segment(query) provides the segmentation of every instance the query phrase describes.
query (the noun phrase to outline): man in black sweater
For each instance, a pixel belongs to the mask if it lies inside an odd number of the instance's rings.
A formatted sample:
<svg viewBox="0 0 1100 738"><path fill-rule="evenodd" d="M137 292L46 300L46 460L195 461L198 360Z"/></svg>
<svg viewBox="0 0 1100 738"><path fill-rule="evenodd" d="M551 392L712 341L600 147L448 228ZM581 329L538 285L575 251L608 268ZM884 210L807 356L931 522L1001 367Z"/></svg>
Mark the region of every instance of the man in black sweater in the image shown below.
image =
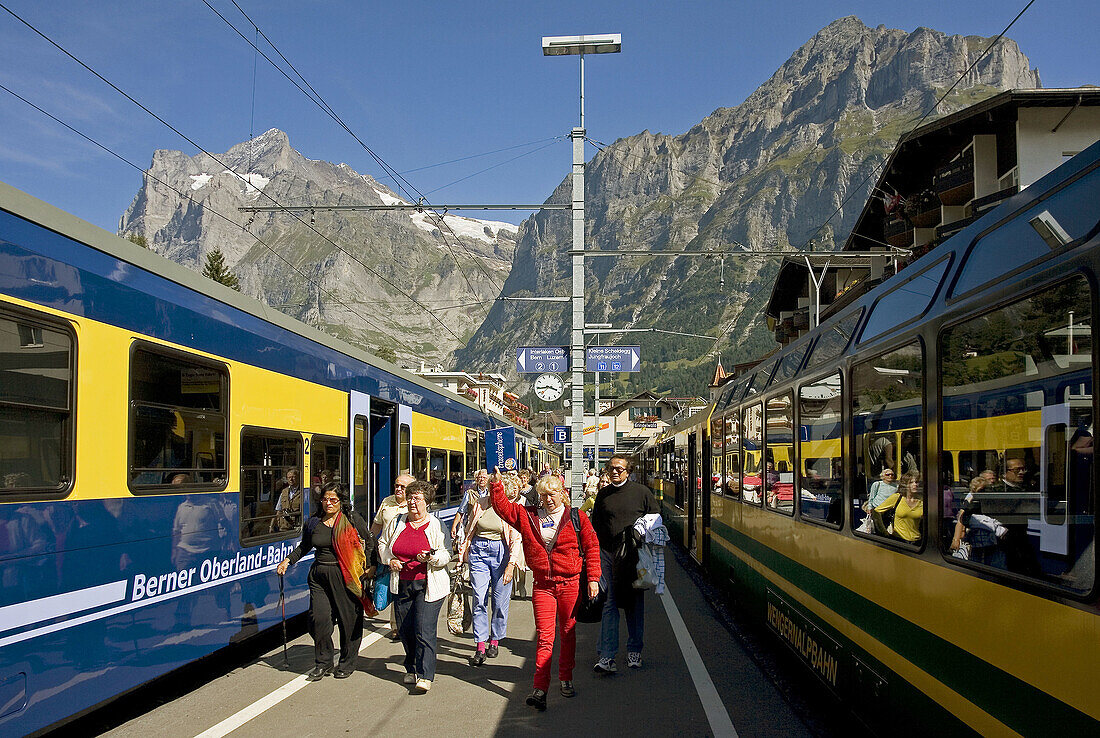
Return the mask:
<svg viewBox="0 0 1100 738"><path fill-rule="evenodd" d="M611 674L617 671L615 660L619 646L619 607L624 610L628 629L627 652L627 666L640 669L644 629L643 590L633 589L628 581L620 581L627 577L632 581L633 566L630 561L616 561L616 554L623 550L623 539L632 535L631 530L636 520L645 515L659 512L659 507L647 486L628 480L633 466L625 456L614 456L607 462L611 484L600 490L596 497L590 518L599 541L602 572L601 586L608 593L601 622L599 659L594 668L597 673ZM615 581L615 570L620 571L619 582ZM626 546L626 550L633 551L632 546Z"/></svg>

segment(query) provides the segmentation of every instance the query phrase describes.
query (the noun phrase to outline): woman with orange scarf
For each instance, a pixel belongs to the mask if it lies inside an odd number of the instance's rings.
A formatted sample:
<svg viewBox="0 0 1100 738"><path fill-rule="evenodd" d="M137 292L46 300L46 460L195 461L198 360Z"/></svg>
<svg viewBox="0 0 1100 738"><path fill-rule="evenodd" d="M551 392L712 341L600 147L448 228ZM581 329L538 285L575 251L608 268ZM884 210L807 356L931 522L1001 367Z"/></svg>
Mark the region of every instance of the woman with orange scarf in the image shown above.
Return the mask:
<svg viewBox="0 0 1100 738"><path fill-rule="evenodd" d="M315 647L315 666L307 674L307 680L316 681L333 672L333 612L340 631L340 658L333 675L338 679L350 677L353 672L363 633L365 599L370 595L363 592L362 583L366 562L364 541L371 539L366 522L357 514L351 511L346 495L338 484L332 483L324 488L320 500L320 509L311 516L304 527L300 545L278 564L277 573L281 576L295 563L311 550L317 552L308 576L310 596L309 624Z"/></svg>

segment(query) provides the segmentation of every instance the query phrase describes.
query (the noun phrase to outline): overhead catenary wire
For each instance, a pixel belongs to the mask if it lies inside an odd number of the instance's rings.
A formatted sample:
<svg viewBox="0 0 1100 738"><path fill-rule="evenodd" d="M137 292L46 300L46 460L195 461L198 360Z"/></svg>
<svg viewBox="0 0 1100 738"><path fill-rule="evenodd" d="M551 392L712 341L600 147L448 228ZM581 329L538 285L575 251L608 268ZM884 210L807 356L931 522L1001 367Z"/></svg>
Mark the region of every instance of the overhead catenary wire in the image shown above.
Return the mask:
<svg viewBox="0 0 1100 738"><path fill-rule="evenodd" d="M230 0L244 18L257 31L309 90L308 92L266 54L254 44L207 0L203 0L204 4L231 28L247 43L252 46L289 81L318 106L335 122L349 134L372 158L399 190L410 200L426 201L424 195L403 176L386 162L375 152L353 131L267 36L235 0ZM449 232L457 245L462 249L490 284L499 290L503 287L483 264L480 258L469 250L446 221L445 214L435 213L430 207L426 207L439 222L441 239L471 290L474 289L461 261L455 255L443 232L445 230ZM413 198L410 191L418 197Z"/></svg>
<svg viewBox="0 0 1100 738"><path fill-rule="evenodd" d="M101 74L2 3L0 8L82 67L163 125L209 157L215 162L227 170L232 171L231 167L142 103L130 95ZM305 227L356 262L366 270L408 297L416 304L416 300L395 283L366 264L360 259L301 218L292 214ZM437 322L457 341L461 338L430 311L424 309L424 312ZM280 205L275 199L261 189L253 188L263 197L275 204Z"/></svg>
<svg viewBox="0 0 1100 738"><path fill-rule="evenodd" d="M271 252L321 292L330 295L334 294L311 278L279 252L249 230L247 226L239 223L204 203L197 201L190 195L178 189L169 183L157 177L98 141L60 119L21 95L0 83L0 89L6 92L75 134L129 166L141 172L155 182L178 194L183 198L197 205L202 205L205 211L242 230ZM332 301L348 309L348 311L363 319L364 323L384 334L383 328L365 315L354 309L345 301L340 300L334 296Z"/></svg>

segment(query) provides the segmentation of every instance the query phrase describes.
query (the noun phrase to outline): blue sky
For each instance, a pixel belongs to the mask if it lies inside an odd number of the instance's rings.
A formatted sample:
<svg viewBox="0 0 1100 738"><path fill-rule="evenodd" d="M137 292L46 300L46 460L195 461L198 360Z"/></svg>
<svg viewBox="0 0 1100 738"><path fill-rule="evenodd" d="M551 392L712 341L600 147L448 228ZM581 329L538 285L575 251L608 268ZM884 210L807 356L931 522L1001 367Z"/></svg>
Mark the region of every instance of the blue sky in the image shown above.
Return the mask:
<svg viewBox="0 0 1100 738"><path fill-rule="evenodd" d="M717 108L738 105L815 32L837 18L854 14L868 25L913 30L921 25L950 33L994 36L1025 6L1027 0L956 0L952 2L791 2L693 1L419 2L235 0L366 144L436 203L534 203L543 201L568 172L572 151L563 136L577 123L578 68L576 58L543 58L541 36L621 32L624 53L587 59L586 68L586 125L589 137L607 142L645 130L680 134ZM179 0L175 2L59 0L0 0L3 4L212 153L221 151L275 126L287 132L292 145L307 157L345 163L392 186L359 144L291 85L211 10L211 5L251 39L255 32L230 0ZM0 83L138 165L147 166L155 149L198 150L0 9ZM141 183L140 174L0 89L0 179L113 232ZM1100 83L1100 4L1094 0L1038 0L1009 32L1038 69L1045 88ZM507 148L516 148L443 166L431 165ZM519 221L525 214L484 216Z"/></svg>

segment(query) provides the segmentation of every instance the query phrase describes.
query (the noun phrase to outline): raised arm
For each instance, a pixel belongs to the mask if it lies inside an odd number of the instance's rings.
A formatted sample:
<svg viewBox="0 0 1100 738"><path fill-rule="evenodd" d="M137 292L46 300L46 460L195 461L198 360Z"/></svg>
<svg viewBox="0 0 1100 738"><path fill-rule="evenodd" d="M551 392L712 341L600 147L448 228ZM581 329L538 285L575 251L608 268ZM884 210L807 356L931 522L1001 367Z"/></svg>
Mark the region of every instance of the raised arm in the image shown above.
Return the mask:
<svg viewBox="0 0 1100 738"><path fill-rule="evenodd" d="M498 471L490 481L490 499L493 508L500 518L513 527L519 529L518 522L523 514L522 506L508 500L504 491L504 487Z"/></svg>

